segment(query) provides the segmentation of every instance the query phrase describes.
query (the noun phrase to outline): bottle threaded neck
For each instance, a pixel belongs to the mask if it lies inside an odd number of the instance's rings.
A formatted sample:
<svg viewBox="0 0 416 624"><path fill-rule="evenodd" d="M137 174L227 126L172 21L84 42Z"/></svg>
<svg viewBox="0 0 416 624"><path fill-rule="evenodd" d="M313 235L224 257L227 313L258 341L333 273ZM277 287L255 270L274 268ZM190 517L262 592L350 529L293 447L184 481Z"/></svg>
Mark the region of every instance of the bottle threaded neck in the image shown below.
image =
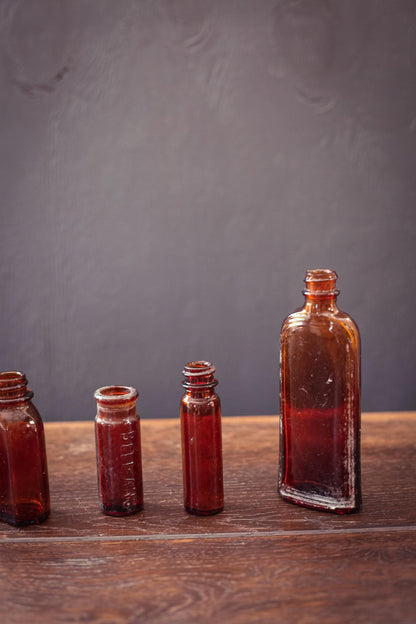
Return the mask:
<svg viewBox="0 0 416 624"><path fill-rule="evenodd" d="M336 283L338 276L336 272L330 269L314 269L310 270L307 270L305 276L305 288L303 291L304 296L321 297L336 296L340 293L336 287Z"/></svg>
<svg viewBox="0 0 416 624"><path fill-rule="evenodd" d="M0 402L5 403L24 400L30 400L33 396L33 392L27 388L27 379L24 373L17 371L7 371L3 372L0 372Z"/></svg>
<svg viewBox="0 0 416 624"><path fill-rule="evenodd" d="M94 394L94 397L98 404L102 406L112 406L123 405L127 403L135 402L139 394L135 388L130 386L112 385L102 387L96 390Z"/></svg>
<svg viewBox="0 0 416 624"><path fill-rule="evenodd" d="M200 360L202 361L193 361L186 364L182 373L185 378L182 382L182 386L187 389L198 389L211 388L215 387L218 383L214 376L216 369L212 362Z"/></svg>

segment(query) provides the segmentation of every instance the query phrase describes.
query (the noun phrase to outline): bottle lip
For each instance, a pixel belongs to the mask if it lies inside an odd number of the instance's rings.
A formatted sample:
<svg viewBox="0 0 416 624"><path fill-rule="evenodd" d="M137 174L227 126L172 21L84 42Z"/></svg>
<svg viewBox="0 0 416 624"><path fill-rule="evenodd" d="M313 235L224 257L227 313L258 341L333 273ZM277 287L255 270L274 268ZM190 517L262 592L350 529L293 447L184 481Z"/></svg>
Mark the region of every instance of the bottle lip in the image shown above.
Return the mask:
<svg viewBox="0 0 416 624"><path fill-rule="evenodd" d="M33 392L27 388L27 379L25 373L18 371L5 371L0 373L0 404L9 404L22 402L30 400L33 396Z"/></svg>
<svg viewBox="0 0 416 624"><path fill-rule="evenodd" d="M217 368L209 361L203 360L193 360L185 365L182 373L185 378L182 382L183 387L189 389L202 389L215 387L219 382L214 378L214 374Z"/></svg>
<svg viewBox="0 0 416 624"><path fill-rule="evenodd" d="M138 391L134 387L130 386L116 385L111 385L109 386L104 386L97 389L94 394L94 397L97 402L104 403L122 403L128 401L135 401L139 395Z"/></svg>
<svg viewBox="0 0 416 624"><path fill-rule="evenodd" d="M319 282L333 280L338 280L338 274L334 270L330 269L322 268L316 269L310 269L306 270L305 279L305 283L312 282Z"/></svg>
<svg viewBox="0 0 416 624"><path fill-rule="evenodd" d="M0 373L0 389L10 389L17 390L23 388L27 386L27 381L26 376L23 372L17 371L5 371Z"/></svg>
<svg viewBox="0 0 416 624"><path fill-rule="evenodd" d="M210 361L200 360L194 360L186 364L182 373L188 377L194 377L210 375L215 373L216 369L214 365Z"/></svg>
<svg viewBox="0 0 416 624"><path fill-rule="evenodd" d="M336 296L340 293L336 287L336 283L338 276L335 270L323 268L311 269L307 270L304 279L306 287L302 291L304 295L309 295L315 297L321 297Z"/></svg>

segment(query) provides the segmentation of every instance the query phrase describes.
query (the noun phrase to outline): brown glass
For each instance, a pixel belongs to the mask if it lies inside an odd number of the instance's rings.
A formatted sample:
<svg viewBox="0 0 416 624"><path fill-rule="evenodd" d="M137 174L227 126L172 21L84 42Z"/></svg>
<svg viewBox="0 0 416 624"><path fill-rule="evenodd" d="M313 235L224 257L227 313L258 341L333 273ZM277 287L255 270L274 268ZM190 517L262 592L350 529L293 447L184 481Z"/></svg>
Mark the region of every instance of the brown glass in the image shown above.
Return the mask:
<svg viewBox="0 0 416 624"><path fill-rule="evenodd" d="M286 500L304 506L343 514L357 511L361 503L360 463L360 341L359 330L350 316L338 309L336 302L339 292L336 288L337 273L326 268L306 271L305 305L287 317L283 324L281 334L281 399L279 493Z"/></svg>
<svg viewBox="0 0 416 624"><path fill-rule="evenodd" d="M20 372L0 372L0 520L15 526L23 526L40 523L48 518L50 511L49 485L43 423L37 410L31 401L34 393L28 389L26 376Z"/></svg>
<svg viewBox="0 0 416 624"><path fill-rule="evenodd" d="M210 362L202 361L189 362L184 368L183 373L185 380L181 383L186 390L181 400L180 411L182 442L182 452L184 499L184 506L189 513L197 515L211 515L222 512L224 505L222 456L221 417L220 400L214 389L218 382L214 378L215 368Z"/></svg>
<svg viewBox="0 0 416 624"><path fill-rule="evenodd" d="M140 420L136 410L136 400L139 394L135 388L127 386L107 386L97 390L94 395L97 402L97 413L95 421L97 460L99 495L101 511L106 514L116 516L122 516L137 513L143 509L143 494L140 425Z"/></svg>

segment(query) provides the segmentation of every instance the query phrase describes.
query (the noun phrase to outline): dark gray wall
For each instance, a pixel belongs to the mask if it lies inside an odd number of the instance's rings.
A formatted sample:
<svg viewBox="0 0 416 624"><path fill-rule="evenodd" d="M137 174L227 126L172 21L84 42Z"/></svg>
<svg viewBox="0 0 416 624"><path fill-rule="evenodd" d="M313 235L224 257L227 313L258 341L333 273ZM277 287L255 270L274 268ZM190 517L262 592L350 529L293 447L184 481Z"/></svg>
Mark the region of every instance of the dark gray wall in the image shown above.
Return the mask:
<svg viewBox="0 0 416 624"><path fill-rule="evenodd" d="M415 309L416 91L416 4L411 0L210 0L0 0L0 54L1 316L0 369L24 369L35 392L35 402L46 420L94 418L93 389L111 383L133 384L140 390L139 411L143 417L177 416L182 364L193 358L213 359L217 368L224 414L276 413L278 406L278 343L281 320L303 301L301 293L305 268L332 267L340 273L340 307L351 313L361 328L363 343L363 409L368 410L416 409L414 313Z"/></svg>

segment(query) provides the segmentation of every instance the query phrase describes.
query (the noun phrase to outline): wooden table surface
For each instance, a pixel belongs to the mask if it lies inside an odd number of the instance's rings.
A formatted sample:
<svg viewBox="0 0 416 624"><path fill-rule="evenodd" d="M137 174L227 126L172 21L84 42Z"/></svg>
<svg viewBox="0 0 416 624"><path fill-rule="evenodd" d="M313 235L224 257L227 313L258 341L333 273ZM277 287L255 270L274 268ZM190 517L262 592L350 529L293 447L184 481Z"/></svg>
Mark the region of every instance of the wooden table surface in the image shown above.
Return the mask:
<svg viewBox="0 0 416 624"><path fill-rule="evenodd" d="M50 622L149 623L204 622L307 623L414 623L416 619L416 412L363 414L362 447L363 510L357 515L341 516L310 510L286 503L277 494L278 418L271 416L223 418L223 437L225 512L208 518L190 516L183 510L179 420L142 420L142 446L146 509L140 514L125 518L110 518L98 510L93 422L49 423L45 425L52 503L51 518L42 525L20 529L0 524L0 621L4 624Z"/></svg>

